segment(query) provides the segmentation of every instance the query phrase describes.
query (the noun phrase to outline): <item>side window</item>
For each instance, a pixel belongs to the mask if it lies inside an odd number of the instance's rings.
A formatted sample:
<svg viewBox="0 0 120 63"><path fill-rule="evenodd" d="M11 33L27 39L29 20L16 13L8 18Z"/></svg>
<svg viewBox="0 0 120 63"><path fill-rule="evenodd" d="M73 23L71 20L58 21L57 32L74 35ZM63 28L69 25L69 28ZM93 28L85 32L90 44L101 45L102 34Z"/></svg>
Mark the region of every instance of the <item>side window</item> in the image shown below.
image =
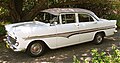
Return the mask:
<svg viewBox="0 0 120 63"><path fill-rule="evenodd" d="M44 12L40 12L34 19L41 22L46 23L54 24L54 22L57 22L57 24L60 24L59 20L59 16L48 13Z"/></svg>
<svg viewBox="0 0 120 63"><path fill-rule="evenodd" d="M60 16L62 16L62 24L73 23L77 22L75 20L75 14L64 14Z"/></svg>
<svg viewBox="0 0 120 63"><path fill-rule="evenodd" d="M79 20L79 22L93 22L94 21L92 17L86 14L78 14Z"/></svg>

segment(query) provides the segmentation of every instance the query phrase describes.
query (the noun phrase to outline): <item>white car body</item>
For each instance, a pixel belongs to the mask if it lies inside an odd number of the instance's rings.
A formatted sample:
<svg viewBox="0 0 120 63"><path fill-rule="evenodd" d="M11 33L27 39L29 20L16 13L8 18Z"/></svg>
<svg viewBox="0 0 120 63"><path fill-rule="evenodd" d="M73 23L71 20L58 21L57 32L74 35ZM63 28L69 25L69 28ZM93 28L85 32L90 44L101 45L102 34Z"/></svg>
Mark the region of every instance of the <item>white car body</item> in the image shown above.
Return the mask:
<svg viewBox="0 0 120 63"><path fill-rule="evenodd" d="M26 50L29 44L34 41L37 40L43 41L50 49L54 49L58 48L72 45L86 42L91 41L93 40L96 33L100 32L104 32L106 37L107 36L113 35L116 30L116 20L111 20L101 19L97 17L94 13L88 10L76 8L54 8L50 9L47 9L40 12L44 12L58 16L58 19L59 23L55 22L53 23L55 24L50 25L50 23L45 23L38 21L23 22L19 23L11 24L5 26L8 36L7 34L7 39L6 43L10 46L9 47L15 51L19 51ZM79 19L81 19L77 16L80 14L84 14L89 16L94 20L90 22L80 22ZM66 16L65 18L69 17L72 21L71 15L73 16L74 14L75 22L76 23L62 23L64 22L62 18L62 17ZM67 14L71 14L69 16L65 15ZM70 20L69 18L68 20Z"/></svg>

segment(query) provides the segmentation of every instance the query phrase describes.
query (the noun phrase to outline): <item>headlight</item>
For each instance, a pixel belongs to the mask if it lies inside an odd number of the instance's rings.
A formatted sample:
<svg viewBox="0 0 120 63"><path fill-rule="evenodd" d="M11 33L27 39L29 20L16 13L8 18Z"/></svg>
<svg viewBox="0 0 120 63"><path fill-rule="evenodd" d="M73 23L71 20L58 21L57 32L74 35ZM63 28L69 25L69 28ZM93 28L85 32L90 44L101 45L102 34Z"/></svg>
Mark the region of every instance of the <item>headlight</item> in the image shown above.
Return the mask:
<svg viewBox="0 0 120 63"><path fill-rule="evenodd" d="M16 41L15 46L18 46L20 44L17 42Z"/></svg>

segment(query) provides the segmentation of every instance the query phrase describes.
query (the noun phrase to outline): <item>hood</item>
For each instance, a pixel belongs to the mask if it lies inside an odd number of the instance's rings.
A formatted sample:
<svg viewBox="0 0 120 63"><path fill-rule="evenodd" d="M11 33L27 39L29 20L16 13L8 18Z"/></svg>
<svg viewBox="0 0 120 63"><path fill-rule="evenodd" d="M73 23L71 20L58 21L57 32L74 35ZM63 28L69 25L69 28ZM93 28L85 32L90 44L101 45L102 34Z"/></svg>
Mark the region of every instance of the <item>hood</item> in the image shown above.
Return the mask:
<svg viewBox="0 0 120 63"><path fill-rule="evenodd" d="M16 29L16 30L19 29L30 28L37 27L41 27L48 26L46 24L41 22L35 21L30 21L32 22L27 22L17 23L13 24L5 25L6 30L8 31L12 31Z"/></svg>
<svg viewBox="0 0 120 63"><path fill-rule="evenodd" d="M9 36L10 35L13 37L17 36L16 37L18 36L21 37L28 37L30 34L31 33L35 30L37 29L38 30L43 28L49 25L46 24L38 21L30 21L32 22L27 22L17 23L13 24L5 25L5 28Z"/></svg>

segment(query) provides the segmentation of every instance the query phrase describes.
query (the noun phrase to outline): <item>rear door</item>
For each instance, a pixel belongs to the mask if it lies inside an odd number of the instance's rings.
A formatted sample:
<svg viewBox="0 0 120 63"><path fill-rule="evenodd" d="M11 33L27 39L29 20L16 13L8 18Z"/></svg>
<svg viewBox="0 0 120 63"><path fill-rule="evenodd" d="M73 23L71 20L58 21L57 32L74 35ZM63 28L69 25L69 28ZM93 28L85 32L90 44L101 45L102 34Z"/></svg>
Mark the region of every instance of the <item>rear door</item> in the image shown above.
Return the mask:
<svg viewBox="0 0 120 63"><path fill-rule="evenodd" d="M79 38L80 36L80 42L82 42L80 43L89 41L93 40L95 33L97 30L98 29L101 27L102 27L103 22L100 22L95 19L94 16L91 15L86 13L79 13L78 15L79 27L80 32L79 30L80 34Z"/></svg>

